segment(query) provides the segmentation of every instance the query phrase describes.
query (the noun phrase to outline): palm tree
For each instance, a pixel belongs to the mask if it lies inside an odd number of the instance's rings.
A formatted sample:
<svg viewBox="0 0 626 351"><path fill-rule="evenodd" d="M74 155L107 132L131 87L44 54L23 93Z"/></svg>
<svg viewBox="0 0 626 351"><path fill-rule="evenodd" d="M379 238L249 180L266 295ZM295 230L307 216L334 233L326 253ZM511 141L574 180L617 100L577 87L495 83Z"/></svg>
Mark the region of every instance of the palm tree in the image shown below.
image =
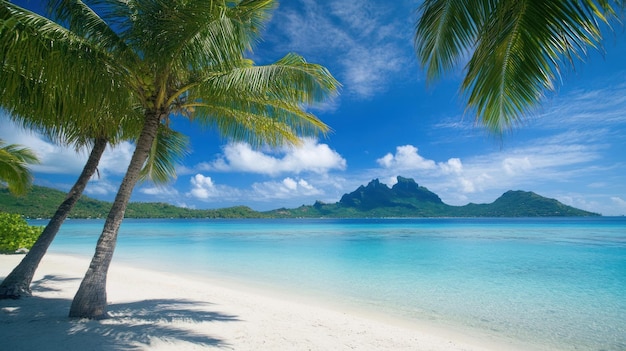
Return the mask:
<svg viewBox="0 0 626 351"><path fill-rule="evenodd" d="M39 162L37 156L29 149L13 144L8 145L2 140L0 140L0 181L7 182L9 191L16 195L24 195L32 182L32 175L27 166L29 164L35 164Z"/></svg>
<svg viewBox="0 0 626 351"><path fill-rule="evenodd" d="M92 148L87 161L79 177L53 215L33 246L19 263L5 278L0 285L0 299L15 299L32 295L30 287L35 273L40 263L63 223L81 196L89 181L96 171L100 160L109 142L107 138L103 137L94 139ZM175 174L174 163L185 154L187 139L181 134L166 128L161 128L151 153L152 157L147 163L142 177L158 183L166 182ZM2 154L0 150L0 160Z"/></svg>
<svg viewBox="0 0 626 351"><path fill-rule="evenodd" d="M614 20L623 17L624 0L573 0L551 1L507 0L425 0L420 7L421 15L416 25L415 42L416 52L421 64L426 67L427 77L430 82L470 58L464 68L465 74L460 90L467 95L467 108L476 112L477 120L496 133L501 133L521 121L525 113L537 106L546 92L554 89L555 81L559 77L564 65L573 64L574 60L584 58L589 48L600 49L603 26L609 27Z"/></svg>
<svg viewBox="0 0 626 351"><path fill-rule="evenodd" d="M40 262L64 221L80 197L88 182L91 177L95 172L99 161L108 143L106 138L96 139L88 160L79 177L42 232L33 246L26 255L20 262L0 284L0 299L10 298L15 299L25 296L31 296L30 286L35 272L38 267Z"/></svg>
<svg viewBox="0 0 626 351"><path fill-rule="evenodd" d="M80 0L56 0L52 4L60 21L79 37L72 41L46 25L35 30L37 36L60 41L68 47L83 51L81 56L49 61L46 70L47 78L40 84L66 87L73 78L76 85L93 85L89 77L99 82L107 81L106 87L95 87L104 102L100 106L113 106L117 109L138 109L142 111L141 127L135 150L106 221L93 258L70 308L70 316L96 318L106 316L106 278L116 242L119 228L132 191L141 174L142 168L154 148L154 139L160 127L168 124L171 118L190 118L208 127L215 127L226 137L256 145L278 146L285 143L298 144L302 135L313 135L327 131L328 127L305 109L307 105L323 100L335 93L338 83L323 66L308 63L297 54L289 54L271 65L258 66L244 56L252 47L275 4L273 0L210 1L202 0L175 1L155 0L132 1L94 0L91 8ZM29 24L33 19L14 12L11 20ZM29 79L40 79L29 71L27 66L19 71ZM95 111L99 104L88 96L83 96ZM64 111L82 110L73 106L62 106ZM74 65L72 72L66 71L69 65ZM8 67L23 67L13 64Z"/></svg>
<svg viewBox="0 0 626 351"><path fill-rule="evenodd" d="M31 295L30 287L35 271L62 224L82 194L88 182L96 171L100 159L108 144L115 145L118 141L135 138L142 115L136 111L122 115L106 114L113 108L102 106L96 112L98 118L84 118L95 112L85 108L82 115L80 109L91 104L85 104L87 93L81 93L59 84L44 84L54 80L46 69L62 52L68 63L71 55L82 56L84 49L74 43L80 42L80 38L52 21L8 3L0 2L0 46L4 55L0 72L2 91L0 106L7 110L14 121L29 129L38 130L59 143L79 148L92 146L88 160L76 182L58 208L29 252L0 284L0 298L17 298ZM187 139L182 135L164 127L159 129L159 136L153 146L152 156L146 165L142 177L159 183L166 182L174 173L174 163L184 155ZM31 34L44 27L53 28L56 36L46 39ZM26 72L15 67L30 67ZM21 22L13 19L22 18Z"/></svg>

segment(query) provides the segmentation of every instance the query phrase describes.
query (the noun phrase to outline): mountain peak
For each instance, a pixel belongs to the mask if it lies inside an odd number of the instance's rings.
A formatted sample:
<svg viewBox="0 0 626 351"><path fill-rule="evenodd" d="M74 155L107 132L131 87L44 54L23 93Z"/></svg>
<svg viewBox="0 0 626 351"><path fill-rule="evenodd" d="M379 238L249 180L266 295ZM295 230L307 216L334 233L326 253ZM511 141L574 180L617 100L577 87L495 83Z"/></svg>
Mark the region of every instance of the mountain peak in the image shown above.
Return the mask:
<svg viewBox="0 0 626 351"><path fill-rule="evenodd" d="M423 202L443 204L440 198L435 194L429 191L427 188L419 186L412 178L406 178L398 176L397 182L391 189L377 179L372 180L365 186L362 185L353 192L344 195L339 202L343 206L359 208L365 210L380 207L414 207L414 202Z"/></svg>
<svg viewBox="0 0 626 351"><path fill-rule="evenodd" d="M443 203L439 196L434 193L430 191L426 188L418 185L412 178L406 178L399 176L397 178L397 182L391 189L395 196L402 198L413 198L420 201L438 203Z"/></svg>

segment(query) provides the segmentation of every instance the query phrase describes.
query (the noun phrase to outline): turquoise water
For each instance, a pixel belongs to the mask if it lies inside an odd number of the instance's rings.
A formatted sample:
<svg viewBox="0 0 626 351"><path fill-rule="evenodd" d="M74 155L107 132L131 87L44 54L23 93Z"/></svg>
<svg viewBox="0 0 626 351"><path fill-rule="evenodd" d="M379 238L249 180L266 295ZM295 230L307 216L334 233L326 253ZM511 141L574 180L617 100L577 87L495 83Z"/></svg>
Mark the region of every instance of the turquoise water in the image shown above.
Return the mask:
<svg viewBox="0 0 626 351"><path fill-rule="evenodd" d="M569 350L626 350L626 217L612 218L520 219L475 219L243 220L126 220L122 226L114 260L154 267L168 271L210 276L225 276L312 296L320 296L398 317L463 328L530 345ZM63 226L50 252L91 255L104 222L97 220L70 220Z"/></svg>

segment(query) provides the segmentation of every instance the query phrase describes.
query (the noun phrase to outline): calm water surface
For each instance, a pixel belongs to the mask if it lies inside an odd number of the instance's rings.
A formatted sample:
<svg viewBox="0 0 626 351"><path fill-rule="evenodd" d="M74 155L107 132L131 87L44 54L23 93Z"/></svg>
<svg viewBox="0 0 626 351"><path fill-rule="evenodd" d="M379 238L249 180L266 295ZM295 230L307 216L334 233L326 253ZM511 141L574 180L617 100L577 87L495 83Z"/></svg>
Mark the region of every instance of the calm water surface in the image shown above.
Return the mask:
<svg viewBox="0 0 626 351"><path fill-rule="evenodd" d="M334 300L399 317L467 328L526 343L565 350L626 350L626 217L602 218L530 219L375 219L341 220L126 220L122 226L114 260L179 272L211 276L224 276ZM91 255L103 224L101 220L69 220L62 228L50 252Z"/></svg>

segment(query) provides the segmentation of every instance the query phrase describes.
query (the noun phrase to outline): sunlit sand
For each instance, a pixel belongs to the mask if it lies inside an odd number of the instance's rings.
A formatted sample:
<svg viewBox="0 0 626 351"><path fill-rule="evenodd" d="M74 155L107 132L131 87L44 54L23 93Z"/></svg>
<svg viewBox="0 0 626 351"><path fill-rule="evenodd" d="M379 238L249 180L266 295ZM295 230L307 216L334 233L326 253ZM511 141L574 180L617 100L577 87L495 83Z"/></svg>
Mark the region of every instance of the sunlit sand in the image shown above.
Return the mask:
<svg viewBox="0 0 626 351"><path fill-rule="evenodd" d="M34 278L33 297L19 300L0 300L0 337L3 349L13 350L292 350L485 350L514 349L513 345L496 344L493 340L439 330L425 326L416 326L365 314L307 302L294 296L291 300L283 294L274 294L256 289L223 285L218 282L134 268L113 263L108 280L109 319L98 321L68 319L67 315L72 298L88 265L89 258L50 254L44 258ZM21 259L22 255L0 255L0 277L4 277Z"/></svg>

